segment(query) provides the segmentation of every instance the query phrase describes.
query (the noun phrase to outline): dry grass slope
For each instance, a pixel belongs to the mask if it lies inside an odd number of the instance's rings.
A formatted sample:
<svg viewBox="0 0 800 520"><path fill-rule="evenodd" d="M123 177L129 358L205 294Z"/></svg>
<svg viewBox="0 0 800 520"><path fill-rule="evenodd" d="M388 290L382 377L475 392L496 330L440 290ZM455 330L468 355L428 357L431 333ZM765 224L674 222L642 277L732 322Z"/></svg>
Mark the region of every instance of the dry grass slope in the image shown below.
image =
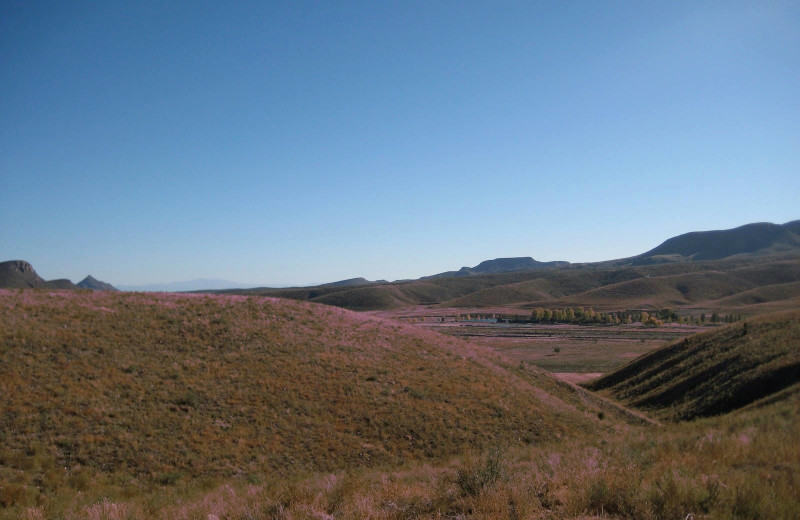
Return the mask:
<svg viewBox="0 0 800 520"><path fill-rule="evenodd" d="M680 420L726 413L791 387L800 387L800 311L790 311L755 318L681 340L647 354L592 383L589 388L601 391L631 406L643 409L660 418Z"/></svg>
<svg viewBox="0 0 800 520"><path fill-rule="evenodd" d="M400 464L419 459L435 460L498 442L526 445L620 428L615 410L583 396L535 369L503 364L503 360L458 339L337 308L291 301L256 297L67 291L1 290L0 295L0 506L47 504L59 497L125 497L176 484L196 488L202 480L226 478L259 480L268 476ZM603 422L596 417L601 410L608 416Z"/></svg>
<svg viewBox="0 0 800 520"><path fill-rule="evenodd" d="M432 519L632 520L705 519L747 519L796 520L800 515L800 424L800 393L779 401L717 417L659 427L637 428L623 434L598 434L595 438L542 443L530 446L470 453L438 465L412 464L397 468L330 473L290 479L272 478L260 483L229 482L215 487L180 492L175 487L163 488L157 496L139 496L123 500L107 499L84 505L74 501L58 513L61 519L123 520L145 518L180 520L219 518L232 520L361 519L393 520ZM43 507L28 507L12 518L45 518L54 510Z"/></svg>

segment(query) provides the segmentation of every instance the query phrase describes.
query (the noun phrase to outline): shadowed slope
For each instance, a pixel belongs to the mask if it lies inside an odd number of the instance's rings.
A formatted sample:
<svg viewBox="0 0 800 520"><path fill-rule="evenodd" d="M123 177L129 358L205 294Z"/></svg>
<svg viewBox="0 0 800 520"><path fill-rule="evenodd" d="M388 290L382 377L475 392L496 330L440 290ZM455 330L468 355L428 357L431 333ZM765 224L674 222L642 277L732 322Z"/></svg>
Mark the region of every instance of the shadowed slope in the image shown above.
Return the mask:
<svg viewBox="0 0 800 520"><path fill-rule="evenodd" d="M692 232L668 239L657 247L637 257L636 261L641 262L654 257L664 256L665 257L676 256L680 259L703 260L719 259L738 254L760 254L796 250L800 249L800 237L793 231L797 229L797 220L783 225L768 223L754 223L727 230Z"/></svg>
<svg viewBox="0 0 800 520"><path fill-rule="evenodd" d="M657 417L679 420L726 413L800 383L800 311L790 311L756 318L681 340L645 355L590 384L591 389L601 391L629 405L650 411Z"/></svg>

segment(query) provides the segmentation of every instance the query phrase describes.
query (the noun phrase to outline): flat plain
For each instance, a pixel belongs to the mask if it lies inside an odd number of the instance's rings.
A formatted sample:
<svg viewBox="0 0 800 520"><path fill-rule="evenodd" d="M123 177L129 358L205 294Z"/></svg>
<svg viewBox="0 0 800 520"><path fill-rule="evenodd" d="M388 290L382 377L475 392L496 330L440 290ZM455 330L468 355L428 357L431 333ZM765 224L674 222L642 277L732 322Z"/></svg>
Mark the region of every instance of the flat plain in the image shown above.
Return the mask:
<svg viewBox="0 0 800 520"><path fill-rule="evenodd" d="M640 323L617 325L596 325L517 323L498 323L493 320L483 320L459 321L458 317L469 316L501 315L525 317L519 309L500 308L434 309L422 306L394 311L380 311L372 314L406 322L447 335L464 339L497 352L512 360L537 366L568 382L585 382L617 368L637 357L676 339L713 329L712 325L671 324L649 327Z"/></svg>

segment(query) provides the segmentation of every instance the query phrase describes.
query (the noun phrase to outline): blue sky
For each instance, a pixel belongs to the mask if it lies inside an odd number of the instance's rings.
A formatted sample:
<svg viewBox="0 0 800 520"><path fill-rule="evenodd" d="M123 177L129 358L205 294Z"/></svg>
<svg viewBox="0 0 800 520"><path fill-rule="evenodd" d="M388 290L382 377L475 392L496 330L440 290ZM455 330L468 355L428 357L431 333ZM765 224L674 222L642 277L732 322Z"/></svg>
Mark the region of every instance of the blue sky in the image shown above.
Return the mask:
<svg viewBox="0 0 800 520"><path fill-rule="evenodd" d="M355 277L398 279L426 275L502 256L530 256L542 260L592 261L636 255L683 231L727 228L755 221L783 222L800 218L800 10L798 2L236 2L51 2L10 2L0 7L0 259L28 259L43 277L80 279L87 274L121 285L212 277L271 284L301 284Z"/></svg>

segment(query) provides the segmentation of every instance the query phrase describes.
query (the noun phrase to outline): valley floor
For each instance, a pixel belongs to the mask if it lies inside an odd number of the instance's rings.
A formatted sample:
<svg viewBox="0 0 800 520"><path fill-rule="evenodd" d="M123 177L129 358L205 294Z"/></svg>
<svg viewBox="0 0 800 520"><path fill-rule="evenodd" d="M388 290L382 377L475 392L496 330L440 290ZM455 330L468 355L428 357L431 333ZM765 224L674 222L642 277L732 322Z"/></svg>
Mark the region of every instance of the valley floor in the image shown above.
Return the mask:
<svg viewBox="0 0 800 520"><path fill-rule="evenodd" d="M515 324L472 321L455 321L457 315L494 313L501 314L520 314L519 309L492 308L488 309L432 309L425 307L416 307L393 311L382 311L371 314L396 319L448 335L465 339L475 344L492 349L513 360L537 366L564 380L575 383L589 380L609 372L643 354L679 338L713 329L713 327L682 324L672 324L656 327L646 327L639 323L625 325Z"/></svg>

